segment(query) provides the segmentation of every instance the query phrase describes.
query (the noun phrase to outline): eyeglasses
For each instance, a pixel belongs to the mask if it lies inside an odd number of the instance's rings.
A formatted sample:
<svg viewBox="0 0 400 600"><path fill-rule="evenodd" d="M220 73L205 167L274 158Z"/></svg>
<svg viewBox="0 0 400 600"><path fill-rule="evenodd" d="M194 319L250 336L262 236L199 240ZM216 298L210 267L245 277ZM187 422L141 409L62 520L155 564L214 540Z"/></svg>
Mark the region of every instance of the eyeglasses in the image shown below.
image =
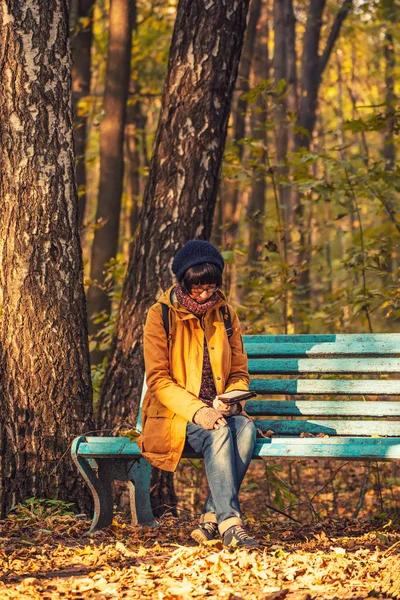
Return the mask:
<svg viewBox="0 0 400 600"><path fill-rule="evenodd" d="M213 295L212 294L220 289L218 286L204 287L192 286L192 288L190 294L192 296L199 296L204 292L205 292L209 295Z"/></svg>

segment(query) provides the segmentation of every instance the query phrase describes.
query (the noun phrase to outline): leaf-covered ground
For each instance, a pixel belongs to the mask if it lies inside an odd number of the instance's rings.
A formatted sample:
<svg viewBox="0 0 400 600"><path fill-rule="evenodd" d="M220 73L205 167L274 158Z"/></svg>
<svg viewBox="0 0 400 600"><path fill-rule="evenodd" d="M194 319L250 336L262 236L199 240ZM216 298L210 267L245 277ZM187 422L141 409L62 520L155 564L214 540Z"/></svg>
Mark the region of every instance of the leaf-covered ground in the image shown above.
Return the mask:
<svg viewBox="0 0 400 600"><path fill-rule="evenodd" d="M199 465L183 463L174 480L179 498L180 518L164 517L158 529L130 527L120 515L108 530L86 536L90 522L85 515L65 514L66 506L56 502L36 502L12 511L7 519L0 522L0 598L37 599L80 598L84 599L153 598L158 600L184 598L288 600L386 598L400 599L400 491L399 464L366 465L361 463L316 462L295 463L254 461L246 477L241 494L243 508L248 518L247 527L262 544L260 551L236 551L230 554L218 541L207 547L199 547L190 539L190 532L195 523L194 513L199 511L207 489L201 461ZM279 507L296 522L267 507ZM348 518L357 513L359 518Z"/></svg>
<svg viewBox="0 0 400 600"><path fill-rule="evenodd" d="M236 551L231 553L223 549L219 541L207 547L195 546L188 535L195 521L172 518L163 518L159 529L133 528L117 521L106 531L97 532L90 537L84 535L90 522L85 518L42 511L35 515L30 509L24 508L11 514L0 526L0 598L48 599L61 598L153 598L162 599L177 598L274 599L303 600L315 598L400 598L400 532L389 522L378 527L368 521L354 520L327 520L311 527L281 522L249 522L248 526L262 543L261 551Z"/></svg>

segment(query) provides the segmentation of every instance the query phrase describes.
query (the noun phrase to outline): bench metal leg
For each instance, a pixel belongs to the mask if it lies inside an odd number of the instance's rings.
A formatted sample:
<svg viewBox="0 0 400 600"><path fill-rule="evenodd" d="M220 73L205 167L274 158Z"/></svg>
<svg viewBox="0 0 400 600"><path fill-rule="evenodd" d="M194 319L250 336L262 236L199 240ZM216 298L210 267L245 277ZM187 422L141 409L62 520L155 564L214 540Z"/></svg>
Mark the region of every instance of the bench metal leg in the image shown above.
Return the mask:
<svg viewBox="0 0 400 600"><path fill-rule="evenodd" d="M136 525L158 527L158 523L154 519L150 501L150 485L151 465L143 458L140 459L130 464L128 472L128 483L132 521L132 525Z"/></svg>
<svg viewBox="0 0 400 600"><path fill-rule="evenodd" d="M73 456L74 461L87 484L92 494L94 503L94 514L92 522L87 534L91 534L94 531L108 526L112 523L113 513L112 480L108 474L106 465L99 464L95 459L86 459L80 456Z"/></svg>
<svg viewBox="0 0 400 600"><path fill-rule="evenodd" d="M105 527L111 525L113 517L113 504L112 483L115 479L128 482L132 520L132 525L152 526L157 528L158 525L154 518L150 501L150 482L151 466L142 456L130 461L120 458L86 458L79 455L79 445L87 441L84 435L72 441L71 456L79 471L85 480L93 496L94 504L94 517L88 534Z"/></svg>

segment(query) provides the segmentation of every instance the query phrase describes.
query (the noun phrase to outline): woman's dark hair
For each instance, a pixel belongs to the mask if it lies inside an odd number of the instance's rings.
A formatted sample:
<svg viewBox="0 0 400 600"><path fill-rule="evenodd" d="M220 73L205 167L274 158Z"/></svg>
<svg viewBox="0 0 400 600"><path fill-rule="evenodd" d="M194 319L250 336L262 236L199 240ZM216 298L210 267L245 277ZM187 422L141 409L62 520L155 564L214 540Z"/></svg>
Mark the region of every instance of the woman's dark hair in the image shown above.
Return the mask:
<svg viewBox="0 0 400 600"><path fill-rule="evenodd" d="M219 288L222 284L222 272L216 265L208 263L205 263L197 265L190 268L185 272L183 277L180 281L182 288L190 294L192 290L192 286L209 284L210 285L215 285Z"/></svg>

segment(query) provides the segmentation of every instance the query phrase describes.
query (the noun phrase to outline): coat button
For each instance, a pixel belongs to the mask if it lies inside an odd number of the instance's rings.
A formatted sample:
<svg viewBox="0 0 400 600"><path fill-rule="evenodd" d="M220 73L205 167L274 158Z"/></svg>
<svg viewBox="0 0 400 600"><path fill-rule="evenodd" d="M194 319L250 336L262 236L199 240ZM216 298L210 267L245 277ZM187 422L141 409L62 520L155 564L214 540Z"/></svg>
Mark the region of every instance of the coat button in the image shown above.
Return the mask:
<svg viewBox="0 0 400 600"><path fill-rule="evenodd" d="M211 350L214 350L214 347L211 347Z"/></svg>
<svg viewBox="0 0 400 600"><path fill-rule="evenodd" d="M220 381L222 379L219 377L217 377L217 380Z"/></svg>

